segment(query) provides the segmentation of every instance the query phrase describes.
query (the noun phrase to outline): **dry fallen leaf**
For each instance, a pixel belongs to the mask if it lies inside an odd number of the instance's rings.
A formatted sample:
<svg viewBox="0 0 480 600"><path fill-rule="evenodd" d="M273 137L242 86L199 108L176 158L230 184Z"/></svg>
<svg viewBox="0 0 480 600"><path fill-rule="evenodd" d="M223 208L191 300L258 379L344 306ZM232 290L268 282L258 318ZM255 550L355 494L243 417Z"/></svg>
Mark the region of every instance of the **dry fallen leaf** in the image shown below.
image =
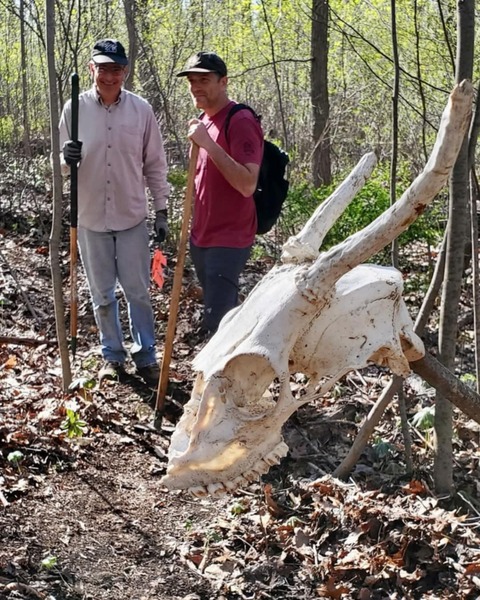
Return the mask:
<svg viewBox="0 0 480 600"><path fill-rule="evenodd" d="M334 577L330 576L325 585L319 586L316 590L320 597L323 597L337 599L341 599L343 595L348 594L351 590L347 587L342 585L338 585Z"/></svg>

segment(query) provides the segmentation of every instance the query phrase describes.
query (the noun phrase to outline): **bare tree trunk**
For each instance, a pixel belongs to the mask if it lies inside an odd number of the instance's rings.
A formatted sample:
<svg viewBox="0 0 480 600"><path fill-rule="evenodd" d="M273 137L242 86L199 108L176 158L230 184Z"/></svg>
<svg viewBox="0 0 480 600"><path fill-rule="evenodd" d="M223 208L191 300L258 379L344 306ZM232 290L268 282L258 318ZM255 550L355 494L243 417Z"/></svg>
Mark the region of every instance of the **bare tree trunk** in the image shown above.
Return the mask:
<svg viewBox="0 0 480 600"><path fill-rule="evenodd" d="M127 90L132 90L133 88L135 73L136 61L138 53L138 49L135 20L136 6L135 0L125 0L124 5L128 34L129 48L128 52L129 64L129 69L128 78L124 85Z"/></svg>
<svg viewBox="0 0 480 600"><path fill-rule="evenodd" d="M52 226L49 243L50 251L50 259L53 287L57 337L61 359L63 387L66 391L71 382L71 371L65 322L59 252L61 232L62 202L62 179L59 156L60 152L58 126L58 99L56 85L55 60L54 53L55 25L55 0L46 0L46 36L47 58L49 81L50 120L52 151L53 173L53 211Z"/></svg>
<svg viewBox="0 0 480 600"><path fill-rule="evenodd" d="M420 50L420 42L421 36L418 18L419 11L418 8L418 0L414 0L414 16L415 38L416 64L416 71L418 83L418 88L421 101L423 118L422 123L422 146L425 158L426 159L428 155L426 139L427 111L427 105L422 77Z"/></svg>
<svg viewBox="0 0 480 600"><path fill-rule="evenodd" d="M392 105L392 142L391 157L390 180L390 204L393 205L396 201L396 185L398 154L398 125L399 123L398 110L400 85L400 71L397 36L396 9L396 4L395 0L390 0L391 14L392 48L394 67L394 75ZM401 420L401 427L404 440L405 454L405 460L407 468L407 472L411 472L413 468L412 453L411 449L412 445L407 416L403 386L403 381L400 377L394 375L394 380L398 377L397 394L397 398ZM392 265L398 269L399 264L399 249L398 238L395 238L391 245L391 251Z"/></svg>
<svg viewBox="0 0 480 600"><path fill-rule="evenodd" d="M289 139L285 113L283 106L283 103L280 84L280 76L278 72L274 34L270 22L266 5L264 0L261 1L264 19L269 38L272 61L272 66L277 93L278 100L282 124L283 136L283 144L288 150L289 146Z"/></svg>
<svg viewBox="0 0 480 600"><path fill-rule="evenodd" d="M470 221L471 231L471 247L473 280L472 284L474 301L473 306L473 315L475 344L476 389L480 394L480 278L478 258L478 212L477 208L480 198L479 185L474 168L476 148L480 129L480 106L479 95L480 91L477 87L477 98L475 114L472 123L469 136L469 148L468 152L469 156L470 184L470 201L471 217Z"/></svg>
<svg viewBox="0 0 480 600"><path fill-rule="evenodd" d="M398 147L398 105L399 99L400 77L398 50L396 31L396 21L395 0L391 0L390 4L391 8L392 45L394 65L394 75L392 105L392 149L390 175L390 203L394 204L396 200L396 179ZM396 237L392 243L391 249L392 263L394 267L398 268L398 240Z"/></svg>
<svg viewBox="0 0 480 600"><path fill-rule="evenodd" d="M479 198L478 185L474 176L473 170L470 170L470 198L471 220L470 218L471 230L472 258L472 283L473 303L474 325L475 361L476 385L477 394L480 390L480 331L479 327L480 303L480 286L478 258L479 254L478 231L478 224L477 203Z"/></svg>
<svg viewBox="0 0 480 600"><path fill-rule="evenodd" d="M331 166L329 127L328 65L328 30L329 4L328 0L312 0L311 51L312 55L311 78L311 92L313 115L313 137L314 147L312 155L312 168L313 182L316 187L323 184L329 185L332 179Z"/></svg>
<svg viewBox="0 0 480 600"><path fill-rule="evenodd" d="M428 289L416 318L415 327L415 331L421 336L426 326L443 282L443 279L445 272L446 248L448 235L448 227L444 234L444 236L432 278Z"/></svg>
<svg viewBox="0 0 480 600"><path fill-rule="evenodd" d="M443 13L442 0L437 0L437 6L442 25L442 27L444 34L445 42L448 49L452 67L453 71L455 68L455 60L453 48L450 39L446 22L445 17Z"/></svg>
<svg viewBox="0 0 480 600"><path fill-rule="evenodd" d="M466 135L452 172L450 183L449 217L445 281L442 297L440 320L439 355L440 360L445 367L453 372L456 350L458 307L461 292L468 213L468 135ZM452 404L441 394L437 394L435 410L435 452L434 475L436 492L443 494L451 493L453 480L452 445ZM473 71L474 29L474 0L467 0L458 3L458 36L456 70L456 83L465 79L471 79Z"/></svg>
<svg viewBox="0 0 480 600"><path fill-rule="evenodd" d="M19 8L20 12L20 34L21 56L22 89L22 104L23 126L23 144L24 152L27 157L31 157L30 138L30 130L28 112L28 95L26 71L27 66L25 37L24 4L24 0L20 0Z"/></svg>

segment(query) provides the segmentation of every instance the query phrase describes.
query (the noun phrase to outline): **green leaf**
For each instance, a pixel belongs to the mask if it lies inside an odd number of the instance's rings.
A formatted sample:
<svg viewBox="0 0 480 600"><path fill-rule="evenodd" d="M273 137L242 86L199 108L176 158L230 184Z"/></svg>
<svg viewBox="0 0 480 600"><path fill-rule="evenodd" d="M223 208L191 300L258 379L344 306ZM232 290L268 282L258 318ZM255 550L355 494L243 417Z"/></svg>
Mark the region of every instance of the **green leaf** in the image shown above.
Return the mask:
<svg viewBox="0 0 480 600"><path fill-rule="evenodd" d="M425 431L430 429L434 427L435 413L435 406L427 407L422 409L413 417L411 421L412 425L421 431Z"/></svg>
<svg viewBox="0 0 480 600"><path fill-rule="evenodd" d="M56 566L57 562L57 557L50 555L49 555L41 561L41 567L47 570L49 570Z"/></svg>
<svg viewBox="0 0 480 600"><path fill-rule="evenodd" d="M24 456L22 452L17 450L17 451L10 452L7 456L7 461L16 465L17 465L23 460Z"/></svg>

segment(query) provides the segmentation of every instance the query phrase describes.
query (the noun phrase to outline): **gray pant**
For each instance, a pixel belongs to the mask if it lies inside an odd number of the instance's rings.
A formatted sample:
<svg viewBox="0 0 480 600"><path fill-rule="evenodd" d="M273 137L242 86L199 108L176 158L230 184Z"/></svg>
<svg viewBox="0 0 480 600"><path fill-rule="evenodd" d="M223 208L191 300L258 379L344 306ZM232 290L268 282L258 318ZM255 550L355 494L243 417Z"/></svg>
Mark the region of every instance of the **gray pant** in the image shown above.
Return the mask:
<svg viewBox="0 0 480 600"><path fill-rule="evenodd" d="M212 332L216 331L221 320L228 311L237 306L238 300L239 277L250 255L251 247L243 248L210 247L206 248L195 246L190 240L190 251L195 270L203 291L204 311L202 326Z"/></svg>
<svg viewBox="0 0 480 600"><path fill-rule="evenodd" d="M78 227L78 239L82 261L86 274L91 295L95 318L99 329L103 357L108 360L123 363L126 357L123 335L120 323L116 293L117 282L121 285L127 304L131 336L133 343L129 352L138 369L156 362L154 318L149 294L150 278L150 256L148 244L148 233L146 220L134 227L123 231L96 232Z"/></svg>

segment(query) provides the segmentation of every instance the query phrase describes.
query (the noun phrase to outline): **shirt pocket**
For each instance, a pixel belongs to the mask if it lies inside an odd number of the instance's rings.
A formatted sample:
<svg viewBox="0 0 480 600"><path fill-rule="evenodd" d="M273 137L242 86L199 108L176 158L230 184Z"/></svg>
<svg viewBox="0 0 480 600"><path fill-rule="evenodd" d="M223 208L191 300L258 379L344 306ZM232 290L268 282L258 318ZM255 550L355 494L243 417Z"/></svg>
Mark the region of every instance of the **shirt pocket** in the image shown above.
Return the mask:
<svg viewBox="0 0 480 600"><path fill-rule="evenodd" d="M141 160L142 154L142 140L143 138L142 133L138 127L134 127L130 125L122 125L120 132L120 146L126 153L138 156Z"/></svg>

